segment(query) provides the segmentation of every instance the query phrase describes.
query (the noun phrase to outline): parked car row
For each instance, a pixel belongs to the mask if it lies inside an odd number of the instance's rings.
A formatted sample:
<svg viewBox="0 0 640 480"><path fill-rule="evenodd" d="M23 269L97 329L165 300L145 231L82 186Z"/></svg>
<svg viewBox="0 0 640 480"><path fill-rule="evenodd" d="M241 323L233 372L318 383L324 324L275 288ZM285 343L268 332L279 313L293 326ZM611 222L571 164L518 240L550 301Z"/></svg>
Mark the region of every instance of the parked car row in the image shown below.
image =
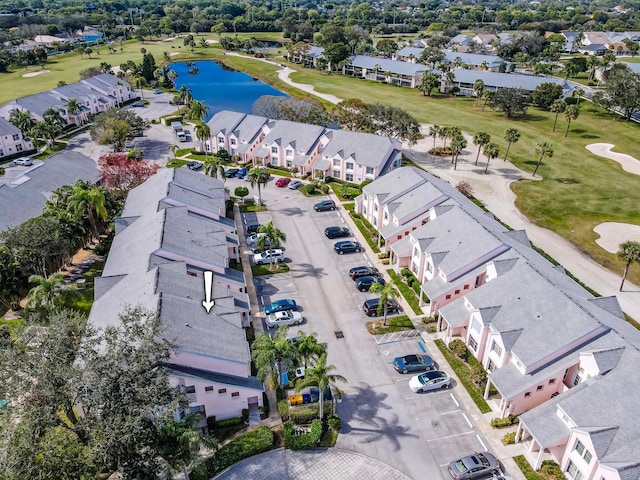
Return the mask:
<svg viewBox="0 0 640 480"><path fill-rule="evenodd" d="M264 312L266 317L265 323L268 328L276 328L283 325L297 325L303 322L304 319L301 313L296 311L298 307L296 301L291 299L282 299L273 302L265 306Z"/></svg>

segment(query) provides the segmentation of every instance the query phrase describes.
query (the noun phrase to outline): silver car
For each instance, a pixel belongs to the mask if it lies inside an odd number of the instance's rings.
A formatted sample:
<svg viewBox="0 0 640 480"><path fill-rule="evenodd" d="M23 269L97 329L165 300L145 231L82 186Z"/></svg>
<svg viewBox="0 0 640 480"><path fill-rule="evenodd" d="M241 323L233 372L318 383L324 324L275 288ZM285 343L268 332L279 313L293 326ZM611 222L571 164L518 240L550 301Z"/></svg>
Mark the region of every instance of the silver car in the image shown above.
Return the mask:
<svg viewBox="0 0 640 480"><path fill-rule="evenodd" d="M485 478L490 475L495 474L501 474L502 471L500 463L495 456L488 452L484 452L469 455L454 461L449 464L448 470L451 476L455 480L470 480L480 478Z"/></svg>
<svg viewBox="0 0 640 480"><path fill-rule="evenodd" d="M266 317L265 323L268 328L276 328L282 325L297 325L303 322L302 314L298 312L292 311L280 311L271 314Z"/></svg>

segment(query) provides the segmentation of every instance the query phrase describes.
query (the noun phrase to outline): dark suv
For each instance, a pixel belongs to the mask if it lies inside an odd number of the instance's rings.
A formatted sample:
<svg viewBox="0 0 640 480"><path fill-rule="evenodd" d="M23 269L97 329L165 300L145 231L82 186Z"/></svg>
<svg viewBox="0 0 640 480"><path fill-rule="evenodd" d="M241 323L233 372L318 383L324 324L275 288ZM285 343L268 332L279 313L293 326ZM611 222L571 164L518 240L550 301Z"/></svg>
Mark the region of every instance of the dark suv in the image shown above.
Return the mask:
<svg viewBox="0 0 640 480"><path fill-rule="evenodd" d="M350 241L342 241L334 244L334 250L339 254L358 252L363 251L361 246L358 242Z"/></svg>
<svg viewBox="0 0 640 480"><path fill-rule="evenodd" d="M313 207L316 212L335 210L336 208L335 202L332 200L323 200L323 201L316 203Z"/></svg>
<svg viewBox="0 0 640 480"><path fill-rule="evenodd" d="M382 285L386 285L384 279L377 277L368 276L366 277L362 277L356 280L356 287L359 291L363 292L367 292L374 283L378 283Z"/></svg>
<svg viewBox="0 0 640 480"><path fill-rule="evenodd" d="M368 266L359 266L349 269L349 275L351 279L355 281L359 278L366 276L372 276L376 277L379 276L379 272L377 268Z"/></svg>
<svg viewBox="0 0 640 480"><path fill-rule="evenodd" d="M350 232L348 228L335 226L332 226L325 228L324 233L326 237L330 239L346 237L350 237Z"/></svg>
<svg viewBox="0 0 640 480"><path fill-rule="evenodd" d="M378 314L378 310L380 303L380 298L374 298L368 300L364 302L363 306L363 310L366 315L370 317L384 315L384 311ZM388 300L387 305L387 314L396 314L400 312L401 308L399 304L393 300Z"/></svg>

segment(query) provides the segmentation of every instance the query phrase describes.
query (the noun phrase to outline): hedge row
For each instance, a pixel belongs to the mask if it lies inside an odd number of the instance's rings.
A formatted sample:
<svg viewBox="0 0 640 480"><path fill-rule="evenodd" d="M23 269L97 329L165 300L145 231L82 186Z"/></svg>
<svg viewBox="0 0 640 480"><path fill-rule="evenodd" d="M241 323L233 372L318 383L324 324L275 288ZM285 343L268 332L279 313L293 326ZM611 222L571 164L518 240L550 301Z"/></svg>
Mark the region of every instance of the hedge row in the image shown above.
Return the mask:
<svg viewBox="0 0 640 480"><path fill-rule="evenodd" d="M302 450L315 448L318 444L322 435L322 423L318 418L312 421L309 433L301 434L298 435L294 434L295 430L294 423L289 421L284 424L284 439L285 447L294 450Z"/></svg>
<svg viewBox="0 0 640 480"><path fill-rule="evenodd" d="M297 424L307 424L319 417L319 403L308 404L307 406L302 406L290 407L288 400L280 400L278 403L278 411L284 421L289 420ZM331 411L331 402L324 402L323 406L325 415Z"/></svg>
<svg viewBox="0 0 640 480"><path fill-rule="evenodd" d="M395 273L394 269L387 269L387 272L390 276L392 280L413 311L417 315L423 315L424 313L420 307L418 298L413 290L404 282L402 280L401 276Z"/></svg>
<svg viewBox="0 0 640 480"><path fill-rule="evenodd" d="M519 417L510 415L504 418L493 418L490 422L491 426L495 428L501 428L510 426L519 423Z"/></svg>
<svg viewBox="0 0 640 480"><path fill-rule="evenodd" d="M269 450L273 448L274 439L272 431L267 426L260 426L257 429L240 436L223 446L216 452L214 456L205 461L208 478L216 475L231 465L243 459Z"/></svg>

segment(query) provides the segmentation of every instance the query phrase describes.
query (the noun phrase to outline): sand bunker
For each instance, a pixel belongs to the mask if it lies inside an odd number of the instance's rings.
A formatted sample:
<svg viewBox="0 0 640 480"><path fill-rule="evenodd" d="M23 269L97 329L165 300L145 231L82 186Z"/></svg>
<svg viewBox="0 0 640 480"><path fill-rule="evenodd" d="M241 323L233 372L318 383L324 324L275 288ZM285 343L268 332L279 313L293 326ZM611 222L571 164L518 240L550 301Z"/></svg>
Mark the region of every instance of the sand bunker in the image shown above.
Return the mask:
<svg viewBox="0 0 640 480"><path fill-rule="evenodd" d="M596 226L593 230L601 236L595 241L599 246L612 253L618 252L620 244L626 241L636 241L640 242L640 226L631 224L612 222L605 222Z"/></svg>
<svg viewBox="0 0 640 480"><path fill-rule="evenodd" d="M625 171L638 175L640 175L640 161L631 155L613 152L610 150L616 145L607 143L594 143L586 146L585 148L595 155L601 156L615 161L619 163Z"/></svg>
<svg viewBox="0 0 640 480"><path fill-rule="evenodd" d="M173 52L169 53L169 56L175 56L180 54L180 52Z"/></svg>
<svg viewBox="0 0 640 480"><path fill-rule="evenodd" d="M26 78L30 77L34 77L43 74L51 72L48 70L38 70L40 71L29 72L22 75L22 77L26 77Z"/></svg>

